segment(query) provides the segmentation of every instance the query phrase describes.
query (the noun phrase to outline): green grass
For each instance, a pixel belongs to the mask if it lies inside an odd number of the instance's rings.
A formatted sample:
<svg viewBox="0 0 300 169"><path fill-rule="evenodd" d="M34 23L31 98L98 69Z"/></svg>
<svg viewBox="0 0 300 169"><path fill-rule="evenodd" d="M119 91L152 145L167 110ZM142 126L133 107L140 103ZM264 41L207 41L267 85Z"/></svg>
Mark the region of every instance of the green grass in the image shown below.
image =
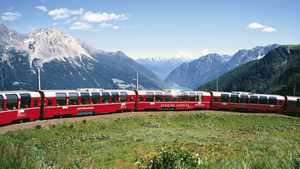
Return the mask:
<svg viewBox="0 0 300 169"><path fill-rule="evenodd" d="M142 168L149 164L153 154L159 154L159 149L168 148L173 150L178 154L189 154L189 152L199 155L199 168L300 168L300 119L294 117L272 116L260 115L210 114L206 112L183 114L185 113L172 114L162 113L142 116L133 116L109 118L101 118L70 123L52 124L44 126L38 126L28 129L8 132L0 135L0 166L6 166L5 168L115 168ZM178 140L178 145L183 152L175 151L173 143L174 140ZM133 165L137 162L141 162L140 165ZM160 158L164 156L156 156Z"/></svg>

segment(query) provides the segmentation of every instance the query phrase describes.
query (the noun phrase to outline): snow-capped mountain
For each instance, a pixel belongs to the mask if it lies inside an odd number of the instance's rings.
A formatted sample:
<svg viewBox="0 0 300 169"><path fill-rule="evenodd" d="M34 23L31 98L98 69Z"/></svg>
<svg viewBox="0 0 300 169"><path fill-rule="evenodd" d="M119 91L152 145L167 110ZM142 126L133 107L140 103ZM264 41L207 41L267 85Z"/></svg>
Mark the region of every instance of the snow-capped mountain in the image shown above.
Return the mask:
<svg viewBox="0 0 300 169"><path fill-rule="evenodd" d="M235 53L229 61L221 63L219 61L212 67L205 67L207 63L203 64L202 56L198 59L188 64L182 65L171 72L165 80L166 83L170 84L175 83L182 87L186 87L194 89L198 88L199 86L208 82L214 79L218 76L220 76L231 70L240 66L250 61L260 59L271 50L279 46L278 44L274 44L266 46L258 46L252 49L248 50L244 49L239 51ZM201 63L204 67L198 67ZM195 64L196 61L200 64Z"/></svg>
<svg viewBox="0 0 300 169"><path fill-rule="evenodd" d="M43 29L39 29L27 34L18 34L17 32L10 30L4 25L0 23L0 90L17 90L21 89L32 90L37 90L36 75L36 69L41 67L41 83L42 89L65 89L88 88L86 87L112 89L116 88L131 89L135 88L135 79L136 73L139 73L139 88L152 89L160 89L165 88L164 83L156 75L121 52L105 52L94 48L82 40L75 39L69 35L59 31L54 27Z"/></svg>
<svg viewBox="0 0 300 169"><path fill-rule="evenodd" d="M194 59L187 58L183 57L179 57L165 58L160 57L156 58L139 58L135 61L143 65L160 77L162 79L164 79L170 72L183 63L190 62L194 60Z"/></svg>

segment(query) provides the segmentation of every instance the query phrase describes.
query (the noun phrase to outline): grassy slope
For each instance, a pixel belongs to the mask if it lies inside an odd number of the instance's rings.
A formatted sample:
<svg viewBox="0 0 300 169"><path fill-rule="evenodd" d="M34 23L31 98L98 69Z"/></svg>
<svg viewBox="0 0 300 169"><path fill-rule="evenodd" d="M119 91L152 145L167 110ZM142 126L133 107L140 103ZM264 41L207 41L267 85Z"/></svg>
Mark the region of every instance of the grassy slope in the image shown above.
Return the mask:
<svg viewBox="0 0 300 169"><path fill-rule="evenodd" d="M8 132L0 135L0 143L1 147L0 166L9 166L13 168L40 168L50 166L60 168L81 168L90 167L94 168L105 167L133 167L137 156L142 158L151 152L155 151L155 147L160 146L165 142L169 143L178 138L180 142L184 143L184 148L188 148L199 153L205 162L202 165L209 168L236 168L240 167L269 168L278 167L283 168L300 167L300 119L291 117L256 115L239 115L211 114L201 112L190 114L168 114L164 113L144 116L134 116L100 119L70 123L54 124L43 126L38 126L30 129Z"/></svg>

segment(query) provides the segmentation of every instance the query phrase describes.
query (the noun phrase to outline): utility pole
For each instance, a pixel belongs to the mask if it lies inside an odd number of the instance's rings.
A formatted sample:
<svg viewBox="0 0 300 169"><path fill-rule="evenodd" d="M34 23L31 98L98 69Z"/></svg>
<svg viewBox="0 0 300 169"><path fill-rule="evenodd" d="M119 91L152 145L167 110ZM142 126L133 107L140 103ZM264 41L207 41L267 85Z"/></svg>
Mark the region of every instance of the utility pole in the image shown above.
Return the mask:
<svg viewBox="0 0 300 169"><path fill-rule="evenodd" d="M40 79L40 72L39 68L37 68L37 72L38 84L38 90L41 90Z"/></svg>
<svg viewBox="0 0 300 169"><path fill-rule="evenodd" d="M136 90L138 90L138 73L136 73Z"/></svg>
<svg viewBox="0 0 300 169"><path fill-rule="evenodd" d="M217 75L216 86L216 90L218 93L218 77Z"/></svg>
<svg viewBox="0 0 300 169"><path fill-rule="evenodd" d="M293 96L295 96L295 93L296 87L294 82L294 91Z"/></svg>

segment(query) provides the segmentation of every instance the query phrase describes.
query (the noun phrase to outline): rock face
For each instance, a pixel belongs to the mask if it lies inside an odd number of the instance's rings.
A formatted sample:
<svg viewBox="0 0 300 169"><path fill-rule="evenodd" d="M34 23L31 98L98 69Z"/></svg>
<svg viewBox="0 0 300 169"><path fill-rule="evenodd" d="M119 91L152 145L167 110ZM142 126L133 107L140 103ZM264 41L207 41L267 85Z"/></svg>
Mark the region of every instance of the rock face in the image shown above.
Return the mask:
<svg viewBox="0 0 300 169"><path fill-rule="evenodd" d="M37 68L41 68L41 83L42 89L71 89L91 87L96 88L116 89L120 88L125 89L132 89L136 88L136 82L135 77L137 72L139 75L139 88L152 89L160 89L165 88L165 84L153 73L143 66L137 63L122 52L110 53L98 50L81 40L75 39L69 35L59 31L53 27L45 29L39 29L27 34L19 34L16 32L8 29L5 25L1 24L0 27L0 90L17 90L21 89L32 90L37 90L37 78L36 72Z"/></svg>
<svg viewBox="0 0 300 169"><path fill-rule="evenodd" d="M244 49L237 52L232 57L229 61L225 62L223 58L219 56L220 59L211 59L211 62L206 59L212 57L212 55L208 56L202 57L188 64L184 64L172 71L169 76L164 81L169 84L174 83L178 84L180 86L187 87L195 89L204 84L214 79L218 76L220 76L231 70L236 68L250 61L263 58L269 51L279 46L278 44L269 45L264 47L258 46L252 49L248 50ZM211 63L215 61L217 63Z"/></svg>

